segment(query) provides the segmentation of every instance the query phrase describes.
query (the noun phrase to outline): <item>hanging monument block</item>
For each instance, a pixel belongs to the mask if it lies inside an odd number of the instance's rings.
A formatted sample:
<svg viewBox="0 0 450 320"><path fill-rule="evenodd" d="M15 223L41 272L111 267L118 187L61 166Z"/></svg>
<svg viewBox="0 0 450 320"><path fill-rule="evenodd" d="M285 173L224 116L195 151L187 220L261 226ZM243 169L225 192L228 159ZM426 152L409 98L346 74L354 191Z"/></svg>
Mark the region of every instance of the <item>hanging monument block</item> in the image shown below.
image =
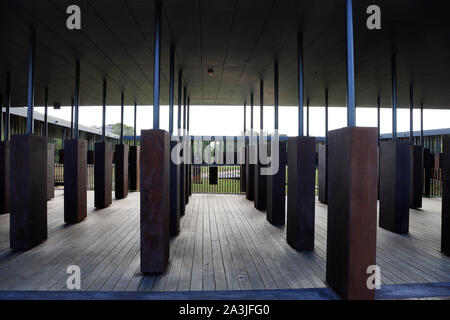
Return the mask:
<svg viewBox="0 0 450 320"><path fill-rule="evenodd" d="M140 204L140 240L141 272L146 273L160 273L165 272L169 259L169 199L168 195L170 191L170 136L168 132L163 130L141 130L141 156L140 161L141 173Z"/></svg>
<svg viewBox="0 0 450 320"><path fill-rule="evenodd" d="M315 214L315 137L293 137L288 140L288 182L287 215L287 241L289 245L298 251L309 250L314 250Z"/></svg>
<svg viewBox="0 0 450 320"><path fill-rule="evenodd" d="M119 144L115 146L114 158L115 157L115 199L125 199L128 195L128 166L129 146L124 144Z"/></svg>
<svg viewBox="0 0 450 320"><path fill-rule="evenodd" d="M379 221L379 226L392 232L401 234L408 233L409 227L409 213L410 191L410 145L408 141L383 141L380 145L380 188Z"/></svg>
<svg viewBox="0 0 450 320"><path fill-rule="evenodd" d="M0 144L0 215L10 212L10 141L1 141Z"/></svg>
<svg viewBox="0 0 450 320"><path fill-rule="evenodd" d="M47 180L48 178L47 185L47 199L49 200L53 198L54 198L55 194L54 195L55 174L55 162L54 157L55 149L55 145L49 142L48 146L47 161L48 165L47 170Z"/></svg>
<svg viewBox="0 0 450 320"><path fill-rule="evenodd" d="M99 142L95 144L95 152L94 185L95 189L94 194L94 203L96 208L100 209L108 207L112 202L112 160L113 155L111 143L105 142Z"/></svg>
<svg viewBox="0 0 450 320"><path fill-rule="evenodd" d="M64 177L64 221L67 223L78 223L84 220L87 216L87 143L85 140L75 139L65 141Z"/></svg>
<svg viewBox="0 0 450 320"><path fill-rule="evenodd" d="M132 191L138 191L140 182L139 180L140 172L140 147L138 146L130 146L129 149L129 189Z"/></svg>
<svg viewBox="0 0 450 320"><path fill-rule="evenodd" d="M10 244L11 249L24 251L32 248L47 239L47 154L48 150L46 137L33 135L12 135L10 145Z"/></svg>
<svg viewBox="0 0 450 320"><path fill-rule="evenodd" d="M329 180L327 232L326 281L341 298L348 299L374 299L376 291L368 288L367 283L368 275L367 271L370 266L376 265L377 198L377 128L347 127L329 132Z"/></svg>
<svg viewBox="0 0 450 320"><path fill-rule="evenodd" d="M273 225L285 225L286 197L286 167L287 163L286 142L280 140L279 144L278 157L278 169L275 174L266 176L267 182L267 208L266 217L267 221ZM273 159L274 155L271 147L271 158Z"/></svg>
<svg viewBox="0 0 450 320"><path fill-rule="evenodd" d="M423 164L423 148L419 146L411 146L410 149L410 200L409 207L415 209L422 207L423 180L423 171L424 173Z"/></svg>

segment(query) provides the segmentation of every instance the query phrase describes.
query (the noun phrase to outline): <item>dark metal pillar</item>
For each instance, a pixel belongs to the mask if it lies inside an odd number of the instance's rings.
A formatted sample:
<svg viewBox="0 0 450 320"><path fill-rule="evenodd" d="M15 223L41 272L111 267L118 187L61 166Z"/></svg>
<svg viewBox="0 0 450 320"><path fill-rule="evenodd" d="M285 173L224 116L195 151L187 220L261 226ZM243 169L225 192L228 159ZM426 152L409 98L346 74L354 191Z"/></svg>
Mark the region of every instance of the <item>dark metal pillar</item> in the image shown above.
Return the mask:
<svg viewBox="0 0 450 320"><path fill-rule="evenodd" d="M266 176L261 174L261 169L262 165L259 158L259 150L263 143L263 83L261 80L260 87L260 110L260 133L259 140L256 146L249 146L249 154L256 154L252 157L256 160L256 165L252 165L254 173L254 178L253 186L254 190L253 194L254 206L257 210L266 210L267 206L267 190L266 183L267 181ZM273 108L275 109L275 118L277 118L277 108ZM274 69L278 69L277 68L276 64ZM277 71L274 72L276 75ZM275 124L277 121L275 119Z"/></svg>
<svg viewBox="0 0 450 320"><path fill-rule="evenodd" d="M30 44L29 63L28 68L29 66L28 75L28 93L27 126L27 134L33 134L34 130L34 82L35 60L35 30L31 28L30 33Z"/></svg>
<svg viewBox="0 0 450 320"><path fill-rule="evenodd" d="M414 109L413 100L413 87L411 84L410 89L410 128L409 132L410 136L409 138L411 146L412 145L414 145L413 127L413 107Z"/></svg>
<svg viewBox="0 0 450 320"><path fill-rule="evenodd" d="M306 117L307 118L306 121L306 135L309 136L309 98L307 98L307 102Z"/></svg>
<svg viewBox="0 0 450 320"><path fill-rule="evenodd" d="M423 148L424 144L423 127L423 102L421 102L420 109L420 140L420 144Z"/></svg>
<svg viewBox="0 0 450 320"><path fill-rule="evenodd" d="M186 114L187 120L186 127L188 135L189 135L190 125L190 97L188 97L187 102L187 116Z"/></svg>
<svg viewBox="0 0 450 320"><path fill-rule="evenodd" d="M183 93L183 136L185 135L186 127L187 104L187 88L188 87L184 86Z"/></svg>
<svg viewBox="0 0 450 320"><path fill-rule="evenodd" d="M323 203L328 204L328 191L327 193L328 185L328 89L325 89L325 145L319 145L319 191L318 200Z"/></svg>
<svg viewBox="0 0 450 320"><path fill-rule="evenodd" d="M181 109L182 101L182 82L183 84L182 77L182 72L181 69L178 73L178 103L177 122L178 136L182 135L181 134L181 121L182 107Z"/></svg>
<svg viewBox="0 0 450 320"><path fill-rule="evenodd" d="M304 132L303 125L304 127L303 119L304 95L303 64L303 37L301 33L298 33L298 97L299 101L298 120L298 136L303 136ZM309 125L307 122L307 135L309 135ZM307 119L308 117L309 109L307 109Z"/></svg>
<svg viewBox="0 0 450 320"><path fill-rule="evenodd" d="M381 140L380 133L380 118L381 102L381 98L378 94L377 99L377 139L378 147L380 144L380 138Z"/></svg>
<svg viewBox="0 0 450 320"><path fill-rule="evenodd" d="M170 51L170 67L169 98L169 132L172 137L173 134L173 124L174 104L174 72L175 50L174 46L171 46Z"/></svg>
<svg viewBox="0 0 450 320"><path fill-rule="evenodd" d="M159 129L160 109L160 56L161 34L161 0L155 0L155 22L154 45L154 84L153 82L154 90L153 113L153 129Z"/></svg>
<svg viewBox="0 0 450 320"><path fill-rule="evenodd" d="M264 124L263 118L264 96L264 83L262 79L260 82L260 134L262 137Z"/></svg>
<svg viewBox="0 0 450 320"><path fill-rule="evenodd" d="M10 117L11 97L11 78L10 73L7 73L6 88L6 95L5 116L5 123L4 140L9 142L10 138Z"/></svg>
<svg viewBox="0 0 450 320"><path fill-rule="evenodd" d="M356 124L356 117L355 94L355 87L354 54L354 46L353 23L353 17L352 0L346 0L346 30L347 68L347 104L348 126L353 128Z"/></svg>
<svg viewBox="0 0 450 320"><path fill-rule="evenodd" d="M246 102L244 102L244 127L243 125L244 131L244 138L246 134Z"/></svg>
<svg viewBox="0 0 450 320"><path fill-rule="evenodd" d="M394 141L398 140L397 139L397 85L396 64L396 56L397 55L393 54L391 60L392 92L392 136Z"/></svg>
<svg viewBox="0 0 450 320"><path fill-rule="evenodd" d="M121 96L121 115L120 132L120 144L122 145L124 142L124 94L122 91Z"/></svg>
<svg viewBox="0 0 450 320"><path fill-rule="evenodd" d="M80 102L79 98L80 78L80 63L77 59L76 63L75 78L75 113L74 134L74 138L77 139L79 138L79 108Z"/></svg>
<svg viewBox="0 0 450 320"><path fill-rule="evenodd" d="M103 81L103 88L102 111L102 142L105 142L106 140L106 113L107 95L107 83L105 78Z"/></svg>
<svg viewBox="0 0 450 320"><path fill-rule="evenodd" d="M184 191L185 187L184 179L185 175L185 167L183 162L177 166L177 211L179 216L183 216L185 213L185 195ZM177 117L178 139L181 140L184 133L182 130L182 116L183 108L182 110L183 94L183 83L182 70L179 70L178 75L178 113ZM183 154L180 155L183 156Z"/></svg>
<svg viewBox="0 0 450 320"><path fill-rule="evenodd" d="M279 80L278 66L278 62L275 62L274 69L274 114L275 112L274 119L274 127L275 131L278 131L279 127L278 128L279 123L278 119L279 111L279 88L278 84Z"/></svg>
<svg viewBox="0 0 450 320"><path fill-rule="evenodd" d="M44 99L44 105L45 109L44 116L44 136L48 137L48 88L45 88Z"/></svg>
<svg viewBox="0 0 450 320"><path fill-rule="evenodd" d="M137 131L136 127L137 123L137 103L135 100L134 107L134 122L133 141L133 145L136 146L137 144Z"/></svg>
<svg viewBox="0 0 450 320"><path fill-rule="evenodd" d="M72 97L71 102L71 121L70 134L70 138L72 139L74 135L73 136L74 126L74 100Z"/></svg>

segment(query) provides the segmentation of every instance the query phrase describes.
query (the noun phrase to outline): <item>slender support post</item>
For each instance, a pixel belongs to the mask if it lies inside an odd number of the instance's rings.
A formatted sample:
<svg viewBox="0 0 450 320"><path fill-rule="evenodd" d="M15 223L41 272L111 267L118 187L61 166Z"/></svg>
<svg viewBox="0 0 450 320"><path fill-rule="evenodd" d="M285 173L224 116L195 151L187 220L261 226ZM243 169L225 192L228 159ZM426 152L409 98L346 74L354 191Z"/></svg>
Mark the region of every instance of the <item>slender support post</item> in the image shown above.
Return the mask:
<svg viewBox="0 0 450 320"><path fill-rule="evenodd" d="M263 119L264 95L264 84L262 79L260 82L260 134L262 138L264 123Z"/></svg>
<svg viewBox="0 0 450 320"><path fill-rule="evenodd" d="M319 191L318 200L323 203L328 203L328 88L325 91L325 145L319 147Z"/></svg>
<svg viewBox="0 0 450 320"><path fill-rule="evenodd" d="M135 147L137 144L137 133L136 129L137 123L137 104L135 101L134 106L134 121L133 144Z"/></svg>
<svg viewBox="0 0 450 320"><path fill-rule="evenodd" d="M48 137L48 88L45 88L44 99L45 112L44 113L44 136Z"/></svg>
<svg viewBox="0 0 450 320"><path fill-rule="evenodd" d="M153 115L153 129L159 129L160 109L160 61L161 29L161 0L155 0L155 22L154 45L154 81L153 85L154 89Z"/></svg>
<svg viewBox="0 0 450 320"><path fill-rule="evenodd" d="M27 126L27 134L33 134L34 130L34 82L35 60L35 30L32 28L30 31L30 51L29 55L28 86L28 93Z"/></svg>
<svg viewBox="0 0 450 320"><path fill-rule="evenodd" d="M4 140L9 142L10 138L10 117L11 97L11 78L10 73L7 73L6 88L6 96L5 117L5 123Z"/></svg>
<svg viewBox="0 0 450 320"><path fill-rule="evenodd" d="M124 106L124 94L122 91L121 96L121 115L120 132L120 144L122 145L124 141Z"/></svg>
<svg viewBox="0 0 450 320"><path fill-rule="evenodd" d="M303 125L304 127L303 112L304 104L303 99L304 101L304 95L303 64L303 37L301 33L298 33L298 89L299 108L298 113L298 136L303 136L304 132ZM307 135L309 135L309 126L307 123ZM310 112L308 108L307 113Z"/></svg>
<svg viewBox="0 0 450 320"><path fill-rule="evenodd" d="M420 144L423 148L424 144L423 127L423 102L421 102L420 109L420 140Z"/></svg>
<svg viewBox="0 0 450 320"><path fill-rule="evenodd" d="M106 113L107 95L107 83L105 78L103 81L103 92L102 107L103 105L102 112L102 142L105 142L106 140Z"/></svg>
<svg viewBox="0 0 450 320"><path fill-rule="evenodd" d="M346 29L347 69L347 103L348 127L354 127L356 124L355 87L354 54L354 46L353 23L353 17L352 0L346 0Z"/></svg>
<svg viewBox="0 0 450 320"><path fill-rule="evenodd" d="M2 141L2 137L3 127L2 128L3 122L3 97L0 93L0 142ZM5 136L5 140L6 142L6 138Z"/></svg>
<svg viewBox="0 0 450 320"><path fill-rule="evenodd" d="M379 95L377 97L377 141L378 147L380 144L380 117L381 103L381 99Z"/></svg>
<svg viewBox="0 0 450 320"><path fill-rule="evenodd" d="M181 115L182 111L181 107L182 103L182 83L183 85L182 76L182 72L181 69L178 73L178 103L177 122L178 136L182 135L181 134Z"/></svg>
<svg viewBox="0 0 450 320"><path fill-rule="evenodd" d="M72 97L71 102L71 119L70 136L71 140L73 138L74 124L74 101Z"/></svg>
<svg viewBox="0 0 450 320"><path fill-rule="evenodd" d="M393 140L396 141L397 139L397 85L396 64L396 55L394 54L391 59L392 84L392 132Z"/></svg>
<svg viewBox="0 0 450 320"><path fill-rule="evenodd" d="M76 63L75 78L75 113L74 134L74 138L77 139L79 138L79 108L80 102L79 98L80 78L80 63L77 59Z"/></svg>
<svg viewBox="0 0 450 320"><path fill-rule="evenodd" d="M409 132L410 136L409 138L411 146L412 145L414 145L413 127L413 107L414 109L413 102L413 87L411 84L410 89L410 128Z"/></svg>
<svg viewBox="0 0 450 320"><path fill-rule="evenodd" d="M328 143L328 89L326 89L325 92L325 141L327 145Z"/></svg>
<svg viewBox="0 0 450 320"><path fill-rule="evenodd" d="M306 135L309 136L309 98L307 98L307 103L306 118L307 118L306 123L306 127L307 129L306 128L306 132L307 130Z"/></svg>
<svg viewBox="0 0 450 320"><path fill-rule="evenodd" d="M185 135L186 127L186 118L187 96L187 90L186 86L184 86L183 93L183 136Z"/></svg>
<svg viewBox="0 0 450 320"><path fill-rule="evenodd" d="M246 102L244 102L244 127L243 125L244 131L243 129L244 133L244 138L246 135Z"/></svg>
<svg viewBox="0 0 450 320"><path fill-rule="evenodd" d="M186 114L187 119L186 128L189 136L190 124L190 97L188 97L187 102L187 116Z"/></svg>
<svg viewBox="0 0 450 320"><path fill-rule="evenodd" d="M170 51L170 70L169 91L169 133L172 137L173 133L173 124L174 104L174 78L175 50L174 46L171 46Z"/></svg>
<svg viewBox="0 0 450 320"><path fill-rule="evenodd" d="M278 62L275 62L274 71L274 114L275 112L274 121L274 127L275 131L278 131L279 127L278 129L279 120L278 122L279 106L279 98L278 81L279 77L278 66Z"/></svg>

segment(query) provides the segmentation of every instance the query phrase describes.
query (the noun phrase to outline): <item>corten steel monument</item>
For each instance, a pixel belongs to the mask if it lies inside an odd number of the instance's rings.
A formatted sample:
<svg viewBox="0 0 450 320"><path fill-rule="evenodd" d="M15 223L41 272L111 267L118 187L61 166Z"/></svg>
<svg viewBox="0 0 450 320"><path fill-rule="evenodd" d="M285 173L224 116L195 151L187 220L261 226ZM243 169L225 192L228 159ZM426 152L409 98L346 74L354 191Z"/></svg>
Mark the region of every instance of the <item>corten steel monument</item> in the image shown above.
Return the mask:
<svg viewBox="0 0 450 320"><path fill-rule="evenodd" d="M319 151L320 201L328 204L326 283L342 297L350 299L374 299L374 291L367 288L367 268L376 264L376 208L378 163L380 174L380 227L399 233L408 232L409 207L420 208L422 139L420 146L396 139L397 108L419 106L434 109L443 109L450 104L450 59L449 26L445 1L399 1L378 0L377 5L381 11L381 30L368 24L368 1L322 0L320 6L306 0L290 1L249 0L237 1L232 7L228 1L117 1L91 1L88 6L81 5L81 29L70 29L66 23L66 4L60 1L0 1L0 41L0 95L6 99L6 111L11 106L27 106L27 135L13 135L8 145L9 134L0 145L0 213L7 212L7 186L9 181L11 248L26 251L47 238L47 208L49 167L47 137L35 135L33 113L34 104L47 106L48 100L55 105L73 105L70 136L59 151L65 172L64 217L67 222L81 222L86 216L86 178L87 144L78 134L79 108L102 104L102 83L108 82L108 104L122 107L122 128L125 104L153 105L153 125L149 119L141 138L140 172L137 168L138 158L122 141L115 149L116 199L127 197L129 182L132 190L140 186L141 208L141 270L146 273L164 272L168 262L169 236L178 234L180 217L185 213L191 191L191 168L189 164L171 164L170 159L172 128L167 132L160 129L160 104L169 104L171 108L169 123L173 122L174 74L178 70L178 138L187 140L189 105L221 105L240 106L258 93L261 101L274 101L275 116L274 129L278 129L278 106L299 107L299 134L288 140L287 242L297 250L314 250L314 152ZM111 145L104 140L95 146L95 206L99 209L111 205ZM379 162L377 154L377 128L357 127L355 108L393 106L393 141L380 142ZM326 106L325 133L328 151L314 149L314 138L303 136L303 111L305 100L307 106ZM260 195L268 195L255 172L257 145L246 144L245 169L241 170L241 190L245 189L247 198L263 209ZM347 107L347 127L328 132L328 91L331 107ZM442 251L446 252L448 204L448 156L443 157L444 192L442 214ZM274 183L269 183L269 221L274 218L272 204L280 204L277 217L282 221L281 202L275 196L283 196ZM103 127L104 132L106 103L104 99ZM30 54L23 51L30 41ZM408 94L409 88L414 88L415 95ZM279 78L272 76L279 68ZM155 22L147 19L154 14ZM253 131L253 111L250 125Z"/></svg>

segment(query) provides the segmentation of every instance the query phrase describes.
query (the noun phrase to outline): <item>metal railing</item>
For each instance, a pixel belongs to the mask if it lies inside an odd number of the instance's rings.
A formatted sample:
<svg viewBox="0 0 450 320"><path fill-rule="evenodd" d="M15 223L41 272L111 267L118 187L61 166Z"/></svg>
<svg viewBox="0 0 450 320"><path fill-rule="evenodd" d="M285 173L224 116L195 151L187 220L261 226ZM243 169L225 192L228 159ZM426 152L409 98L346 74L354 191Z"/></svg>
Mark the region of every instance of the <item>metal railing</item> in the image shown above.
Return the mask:
<svg viewBox="0 0 450 320"><path fill-rule="evenodd" d="M430 197L442 197L442 169L438 168L432 168L430 169L424 169L424 195ZM425 185L427 177L429 177L429 183L430 187L429 194L427 194Z"/></svg>
<svg viewBox="0 0 450 320"><path fill-rule="evenodd" d="M196 193L227 194L243 194L246 192L241 192L240 187L241 167L238 165L192 165L191 170L191 187L192 193Z"/></svg>
<svg viewBox="0 0 450 320"><path fill-rule="evenodd" d="M92 164L88 164L87 167L87 190L94 190L95 184L94 165ZM55 163L55 185L64 185L64 165L62 164ZM114 191L115 180L115 176L114 163L112 166L112 188Z"/></svg>

